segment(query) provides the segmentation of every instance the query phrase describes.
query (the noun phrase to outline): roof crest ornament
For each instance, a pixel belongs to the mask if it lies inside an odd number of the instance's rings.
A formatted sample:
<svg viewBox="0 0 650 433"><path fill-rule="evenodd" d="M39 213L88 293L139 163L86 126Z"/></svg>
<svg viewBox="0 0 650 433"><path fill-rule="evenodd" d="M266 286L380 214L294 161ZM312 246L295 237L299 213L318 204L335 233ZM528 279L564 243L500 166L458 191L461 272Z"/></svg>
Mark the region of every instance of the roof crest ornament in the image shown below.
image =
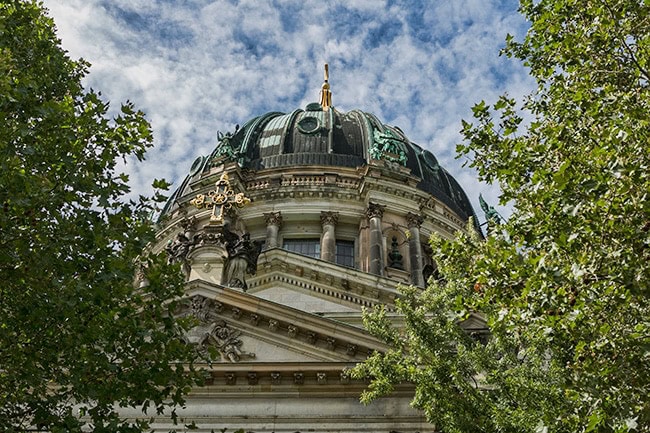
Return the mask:
<svg viewBox="0 0 650 433"><path fill-rule="evenodd" d="M320 96L320 104L323 110L327 112L332 105L332 94L330 90L330 86L328 81L329 79L329 74L328 65L329 64L325 63L324 68L324 82L321 87Z"/></svg>

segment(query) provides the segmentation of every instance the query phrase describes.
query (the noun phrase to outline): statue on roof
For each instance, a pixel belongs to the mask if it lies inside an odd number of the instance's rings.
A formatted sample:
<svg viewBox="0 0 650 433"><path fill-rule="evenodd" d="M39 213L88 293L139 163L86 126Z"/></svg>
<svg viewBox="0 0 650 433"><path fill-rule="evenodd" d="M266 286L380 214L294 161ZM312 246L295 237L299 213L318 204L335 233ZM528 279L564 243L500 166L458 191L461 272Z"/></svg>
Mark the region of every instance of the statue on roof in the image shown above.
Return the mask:
<svg viewBox="0 0 650 433"><path fill-rule="evenodd" d="M404 148L403 139L401 138L389 128L384 128L383 131L378 129L373 129L373 142L368 152L371 158L379 160L381 159L401 164L402 166L406 166L407 160L407 156Z"/></svg>
<svg viewBox="0 0 650 433"><path fill-rule="evenodd" d="M483 199L482 194L479 194L479 202L481 207L484 212L487 226L488 226L488 233L490 230L490 228L501 223L503 221L503 217L499 214L493 206L488 205L488 203Z"/></svg>
<svg viewBox="0 0 650 433"><path fill-rule="evenodd" d="M225 266L224 279L224 285L234 288L240 288L245 292L248 287L245 277L246 274L255 275L257 268L257 261L261 251L261 242L254 240L250 240L250 233L245 233L241 236L233 232L226 226L223 230L222 234L228 256Z"/></svg>

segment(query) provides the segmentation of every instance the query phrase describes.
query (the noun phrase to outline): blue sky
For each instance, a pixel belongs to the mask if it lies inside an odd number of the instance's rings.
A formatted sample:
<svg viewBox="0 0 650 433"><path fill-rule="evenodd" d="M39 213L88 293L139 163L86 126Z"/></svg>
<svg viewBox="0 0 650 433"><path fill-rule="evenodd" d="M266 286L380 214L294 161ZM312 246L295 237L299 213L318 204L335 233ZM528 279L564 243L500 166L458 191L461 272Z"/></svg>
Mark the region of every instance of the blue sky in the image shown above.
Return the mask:
<svg viewBox="0 0 650 433"><path fill-rule="evenodd" d="M116 108L127 99L146 112L154 130L155 144L144 163L129 163L122 168L130 175L134 194L149 194L152 179L163 177L178 184L187 173L195 157L210 153L216 143L216 131L226 132L256 116L269 111L288 112L317 100L325 62L329 63L333 105L342 112L357 109L374 113L386 124L399 126L413 142L431 150L464 187L481 220L483 216L478 205L479 192L492 204L498 203L499 187L480 184L471 168L462 168L463 161L455 159L455 146L460 140L461 119L471 119L471 106L483 99L493 103L502 92L520 98L535 87L520 63L498 55L508 32L521 40L528 26L517 12L518 1L511 0L339 0L240 0L44 0L56 23L63 46L73 58L82 57L93 64L84 85L100 91Z"/></svg>

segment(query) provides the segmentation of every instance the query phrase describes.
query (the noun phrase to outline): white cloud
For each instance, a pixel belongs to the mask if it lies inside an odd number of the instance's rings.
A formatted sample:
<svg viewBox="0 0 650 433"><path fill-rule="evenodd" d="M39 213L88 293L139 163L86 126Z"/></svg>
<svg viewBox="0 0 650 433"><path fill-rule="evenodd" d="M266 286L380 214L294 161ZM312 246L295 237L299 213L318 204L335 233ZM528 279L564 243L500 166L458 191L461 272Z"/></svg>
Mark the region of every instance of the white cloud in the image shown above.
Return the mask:
<svg viewBox="0 0 650 433"><path fill-rule="evenodd" d="M465 188L479 215L478 192L495 205L499 188L479 184L473 171L461 168L461 162L455 159L455 144L460 141L460 118L471 118L471 106L482 99L494 101L504 91L520 97L534 85L517 63L498 56L507 32L522 35L526 27L516 13L517 1L471 0L459 2L344 0L325 2L319 0L271 2L254 0L237 1L152 2L148 0L46 0L63 42L72 57L84 57L93 64L85 85L100 90L116 110L120 101L131 100L147 113L154 129L155 145L144 164L127 165L135 193L146 193L154 176L180 182L197 156L212 151L217 130L227 131L266 111L289 111L317 100L322 78L322 63L329 62L334 105L343 110L359 109L377 114L386 123L399 126L415 142L430 149Z"/></svg>

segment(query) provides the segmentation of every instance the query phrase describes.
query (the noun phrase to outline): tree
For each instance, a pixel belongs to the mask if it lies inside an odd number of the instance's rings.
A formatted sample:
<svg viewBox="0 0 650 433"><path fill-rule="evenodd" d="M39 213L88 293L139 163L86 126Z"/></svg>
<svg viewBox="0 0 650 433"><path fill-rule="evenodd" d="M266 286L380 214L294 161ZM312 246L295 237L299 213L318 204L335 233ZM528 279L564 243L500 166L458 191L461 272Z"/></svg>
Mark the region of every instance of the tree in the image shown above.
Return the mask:
<svg viewBox="0 0 650 433"><path fill-rule="evenodd" d="M97 92L84 90L81 81L88 69L86 61L72 61L61 48L51 19L45 16L42 6L34 1L6 0L0 3L0 200L0 406L0 429L4 431L46 430L51 431L79 431L83 428L99 431L139 431L146 428L146 420L124 420L118 415L117 407L136 407L162 414L182 403L184 394L197 378L192 366L193 352L179 339L186 324L173 318L175 303L169 300L181 295L183 283L179 269L167 265L163 258L142 253L155 234L147 216L155 203L142 197L138 203L126 202L128 176L115 171L117 158L142 159L152 140L151 129L142 112L135 110L131 102L121 106L120 114L111 120L107 116L108 105ZM134 289L134 277L138 269L145 274L149 284ZM165 187L164 181L157 181L154 186Z"/></svg>
<svg viewBox="0 0 650 433"><path fill-rule="evenodd" d="M650 199L650 3L636 0L521 0L520 10L532 25L522 43L509 36L504 53L521 60L538 83L537 89L521 105L504 95L491 106L482 101L473 108L475 121L462 123L466 142L457 147L461 156L467 156L484 182L498 182L502 189L501 203L512 203L514 210L509 220L491 231L485 241L470 231L449 242L433 238L434 256L444 281L433 281L424 292L408 287L396 305L405 318L403 330L392 329L383 310L367 315L367 328L393 345L391 351L373 356L354 373L375 378L362 398L366 401L388 393L396 382L410 381L416 385L413 403L445 432L530 432L648 431L650 427ZM491 335L486 345L475 341L456 326L472 311L484 316Z"/></svg>

